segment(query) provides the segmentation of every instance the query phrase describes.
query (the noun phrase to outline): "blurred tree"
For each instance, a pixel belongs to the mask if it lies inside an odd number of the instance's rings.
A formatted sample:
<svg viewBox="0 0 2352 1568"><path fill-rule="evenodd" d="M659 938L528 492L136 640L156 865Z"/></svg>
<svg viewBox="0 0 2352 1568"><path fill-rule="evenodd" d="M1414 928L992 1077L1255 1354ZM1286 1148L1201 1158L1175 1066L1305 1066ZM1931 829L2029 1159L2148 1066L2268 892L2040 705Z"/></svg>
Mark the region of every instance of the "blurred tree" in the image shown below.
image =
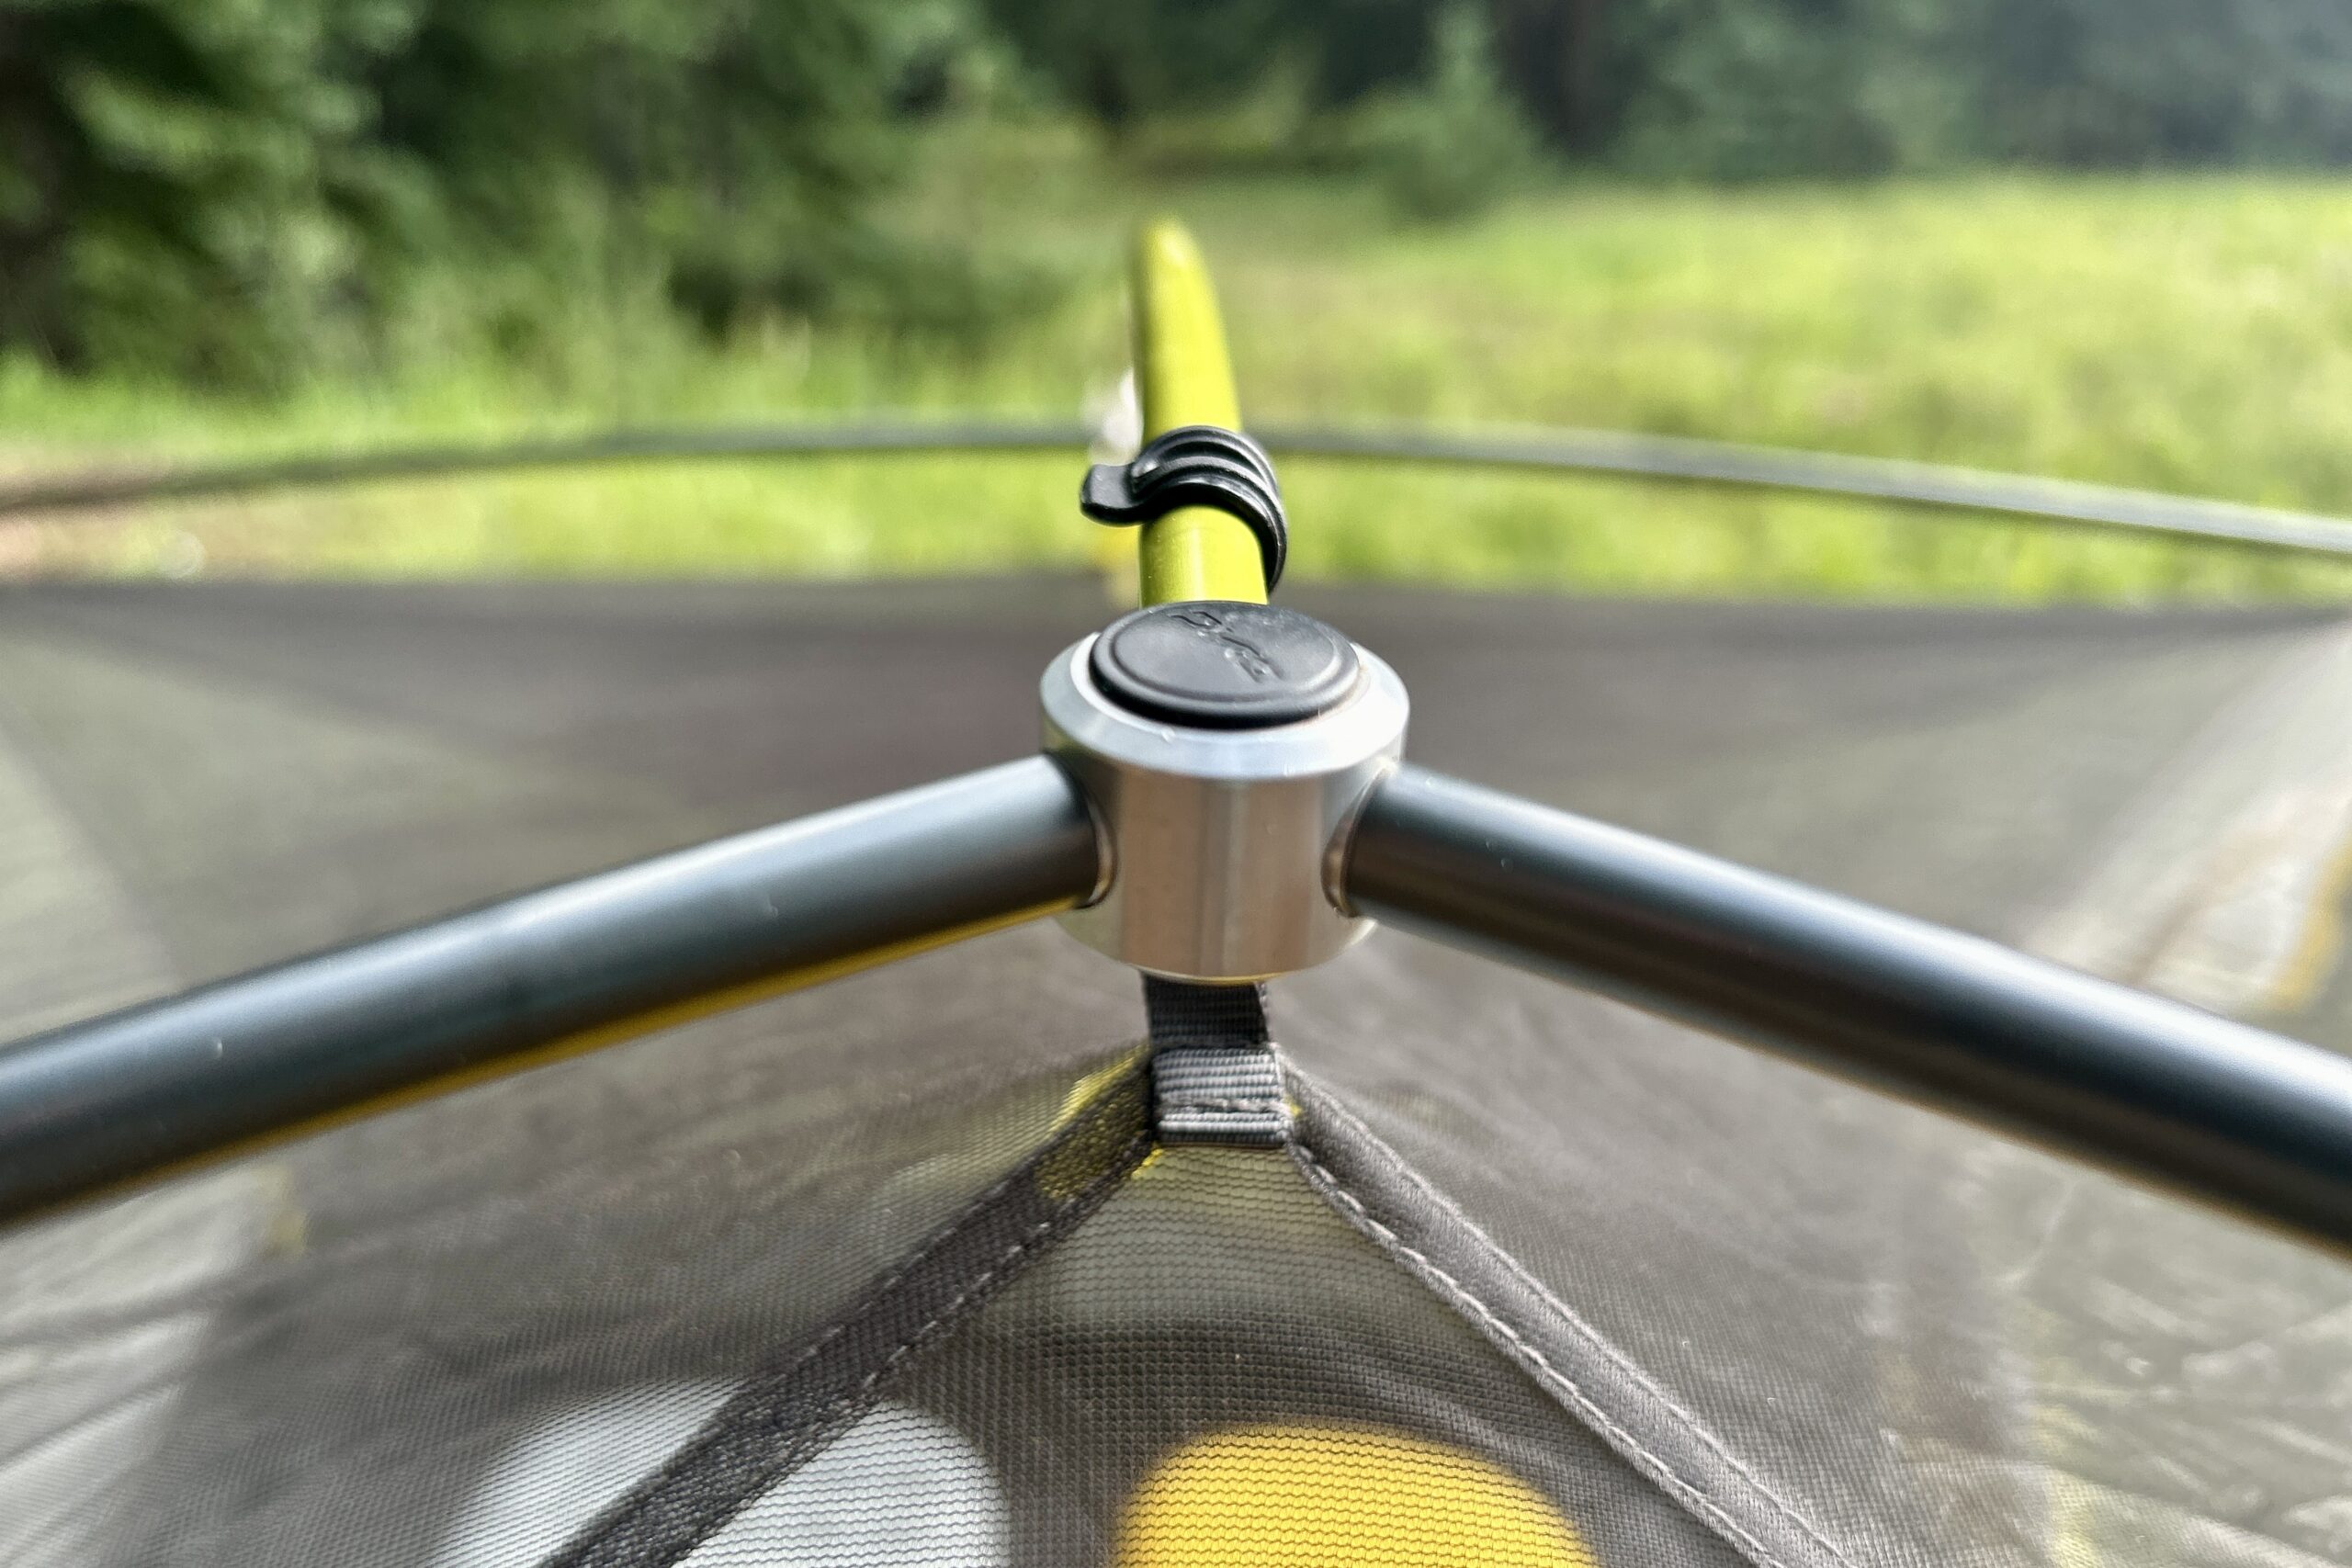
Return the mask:
<svg viewBox="0 0 2352 1568"><path fill-rule="evenodd" d="M2262 162L2339 162L2352 155L2352 8L2336 0L1494 0L1508 80L1557 143L1646 171L1724 177L1867 175L1986 158L2105 166Z"/></svg>
<svg viewBox="0 0 2352 1568"><path fill-rule="evenodd" d="M2337 161L2352 156L2352 6L2337 0L1485 0L1502 82L1555 148L1642 170L1698 176L1862 175L1990 157L2094 165ZM1343 107L1437 79L1441 6L1427 0L1146 0L1109 6L1081 0L987 0L991 15L1064 98L1116 132L1149 116L1196 113L1243 98L1271 72L1304 62L1323 107Z"/></svg>
<svg viewBox="0 0 2352 1568"><path fill-rule="evenodd" d="M1430 220L1471 216L1525 182L1541 164L1539 141L1521 110L1498 81L1493 39L1484 14L1466 0L1457 0L1440 13L1428 79L1408 90L1374 94L1360 110L1357 140L1394 206L1407 217Z"/></svg>
<svg viewBox="0 0 2352 1568"><path fill-rule="evenodd" d="M1870 175L1948 160L1959 145L1957 116L1967 91L1966 66L1938 49L1953 9L1947 0L1624 0L1612 10L1613 33L1606 42L1629 66L1614 138L1619 157L1641 171L1734 178L1790 175Z"/></svg>
<svg viewBox="0 0 2352 1568"><path fill-rule="evenodd" d="M379 107L380 144L430 178L451 220L481 235L567 234L566 201L586 195L600 208L614 243L641 251L670 279L682 300L715 325L759 298L810 307L862 244L866 200L899 170L903 147L894 130L894 9L846 0L414 0L403 45L368 62L363 80Z"/></svg>
<svg viewBox="0 0 2352 1568"><path fill-rule="evenodd" d="M1284 45L1314 32L1316 6L1309 0L985 0L988 15L1064 96L1115 138L1146 118L1195 114L1227 106L1256 86Z"/></svg>
<svg viewBox="0 0 2352 1568"><path fill-rule="evenodd" d="M1627 51L1615 32L1617 6L1611 0L1493 0L1498 62L1506 82L1534 120L1557 146L1587 152L1605 145L1622 118L1624 80Z"/></svg>
<svg viewBox="0 0 2352 1568"><path fill-rule="evenodd" d="M1428 0L1295 0L1293 11L1294 49L1303 48L1311 56L1317 99L1327 107L1350 105L1378 93L1429 80L1439 47L1439 23L1449 9Z"/></svg>
<svg viewBox="0 0 2352 1568"><path fill-rule="evenodd" d="M949 58L1005 57L1116 136L1150 118L1199 118L1285 84L1314 115L1300 154L1362 156L1408 211L1467 210L1527 166L1527 119L1558 150L1645 172L1725 178L1869 175L1990 157L2088 166L2352 160L2352 4L2325 0L1471 0L1480 17L1422 0L0 0L0 347L64 366L137 365L212 380L260 379L319 362L383 354L394 336L468 333L517 354L580 336L580 318L651 300L719 333L764 312L847 312L960 331L1041 297L1030 277L992 275L955 246L915 247L876 221L876 200L907 164L909 118L951 96Z"/></svg>
<svg viewBox="0 0 2352 1568"><path fill-rule="evenodd" d="M383 16L322 0L238 5L189 0L9 0L0 6L0 345L21 345L69 367L119 352L152 334L171 344L160 359L197 374L234 375L285 353L307 297L330 288L356 235L372 218L397 208L401 192L397 167L365 143L366 98L325 67L333 58L367 48Z"/></svg>
<svg viewBox="0 0 2352 1568"><path fill-rule="evenodd" d="M2352 157L2352 8L2336 0L1973 0L1953 39L1954 50L1978 64L1983 87L1974 118L1982 150L1992 156L2096 166L2340 162Z"/></svg>
<svg viewBox="0 0 2352 1568"><path fill-rule="evenodd" d="M464 267L467 257L548 256L552 273L575 283L584 266L622 285L648 280L714 330L763 307L807 310L879 302L905 284L935 278L953 258L910 256L869 221L870 202L903 164L899 85L948 0L795 0L789 6L755 0L0 0L0 341L62 365L132 362L221 380L268 375L326 353L361 351L420 267ZM567 307L556 288L499 299L507 315Z"/></svg>

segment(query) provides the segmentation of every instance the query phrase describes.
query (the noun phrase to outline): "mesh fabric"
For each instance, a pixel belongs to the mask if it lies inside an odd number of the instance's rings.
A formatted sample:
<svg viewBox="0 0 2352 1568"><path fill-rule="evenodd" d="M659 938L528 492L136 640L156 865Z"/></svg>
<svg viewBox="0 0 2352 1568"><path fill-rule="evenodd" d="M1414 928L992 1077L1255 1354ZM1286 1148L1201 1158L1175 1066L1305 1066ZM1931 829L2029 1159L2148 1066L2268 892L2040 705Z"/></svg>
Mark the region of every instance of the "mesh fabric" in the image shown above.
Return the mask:
<svg viewBox="0 0 2352 1568"><path fill-rule="evenodd" d="M1724 1564L1738 1561L1721 1541L1629 1467L1450 1308L1348 1226L1281 1153L1186 1146L1164 1150L1054 1254L933 1354L900 1395L967 1434L999 1478L1012 1512L1012 1562L1055 1565L1314 1564L1320 1542L1375 1542L1364 1562L1548 1568L1577 1561L1564 1541L1609 1564Z"/></svg>
<svg viewBox="0 0 2352 1568"><path fill-rule="evenodd" d="M613 1489L540 1468L537 1499L510 1485L510 1507L481 1516L471 1544L452 1545L443 1531L518 1442L580 1419L663 1433L711 1390L738 1388L784 1343L842 1311L917 1243L1039 1145L1067 1107L1074 1067L1023 1077L956 1057L963 1049L1051 1055L1051 1039L1001 1039L984 1026L940 1039L941 1060L878 1071L869 1060L875 998L851 983L807 1036L750 1018L704 1027L707 1073L679 1081L659 1055L692 1038L669 1037L356 1126L171 1190L41 1223L0 1241L0 1329L28 1396L8 1388L0 1519L54 1519L59 1549L11 1563L420 1564L450 1552L528 1562L538 1515L585 1491L606 1502Z"/></svg>
<svg viewBox="0 0 2352 1568"><path fill-rule="evenodd" d="M2296 1568L2351 1561L2352 1269L2290 1243L1876 1096L1471 959L1376 936L1365 951L1295 987L1283 1010L1284 1044L1549 1292L1573 1306L1856 1562Z"/></svg>
<svg viewBox="0 0 2352 1568"><path fill-rule="evenodd" d="M1010 934L399 1114L0 1236L0 1561L17 1567L532 1562L655 1471L779 1349L829 1323L1052 1134L1074 1086L1138 1024L1132 976L1044 928ZM1723 1452L1854 1563L2290 1568L2352 1560L2352 1280L2340 1267L1876 1099L1485 964L1380 935L1333 966L1276 987L1283 1043L1475 1230L1665 1397ZM16 589L0 636L0 1009L14 1033L707 835L1002 759L1032 733L1036 669L1105 615L1098 589L1076 582L993 587ZM1169 1152L853 1424L692 1551L706 1565L1164 1562L1205 1506L1283 1527L1289 1483L1235 1495L1236 1475L1316 1476L1332 1495L1507 1510L1531 1564L1568 1540L1607 1565L1729 1562L1727 1540L1277 1153ZM2295 617L1585 604L1304 591L1292 598L1389 657L1415 691L1415 760L2011 939L2076 892L2112 821L2162 780L2209 718L2312 637ZM1473 1265L1419 1236L1324 1153L1386 1228L1466 1284ZM1298 1551L1362 1541L1370 1503L1291 1538ZM2352 1040L2339 973L2295 1028Z"/></svg>

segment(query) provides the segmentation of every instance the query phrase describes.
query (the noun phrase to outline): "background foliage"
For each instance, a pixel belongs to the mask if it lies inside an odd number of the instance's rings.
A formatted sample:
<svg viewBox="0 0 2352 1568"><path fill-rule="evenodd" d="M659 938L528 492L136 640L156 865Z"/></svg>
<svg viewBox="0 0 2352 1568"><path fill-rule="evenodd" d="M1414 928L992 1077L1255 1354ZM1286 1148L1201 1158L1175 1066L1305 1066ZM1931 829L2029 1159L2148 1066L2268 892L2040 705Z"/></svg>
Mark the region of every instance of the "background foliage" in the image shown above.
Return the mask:
<svg viewBox="0 0 2352 1568"><path fill-rule="evenodd" d="M2352 154L2352 9L2338 0L0 0L0 346L61 367L131 367L232 386L450 352L560 360L578 313L666 312L718 339L771 319L859 319L966 343L1045 307L1062 278L989 253L966 234L914 234L877 220L927 123L944 114L1075 115L1136 159L1364 169L1408 220L1457 220L1528 184L1543 164L1685 178L1859 177L2006 161L2081 167L2335 164Z"/></svg>
<svg viewBox="0 0 2352 1568"><path fill-rule="evenodd" d="M557 378L493 356L435 357L368 378L314 378L263 399L105 375L64 379L21 362L0 372L0 464L40 472L510 437L637 424L856 419L878 410L982 410L1062 422L1102 411L1125 352L1119 247L1133 220L1170 208L1185 214L1215 260L1250 422L1598 425L1970 464L2352 514L2352 186L2314 175L1973 174L1863 183L1651 186L1611 177L1550 183L1462 220L1399 222L1376 180L1255 168L1144 174L1066 130L941 125L906 187L873 213L883 227L1021 244L1071 285L1056 306L957 350L867 320L775 320L718 342L663 316L582 321ZM1075 515L1075 454L1043 457L621 466L0 521L0 571L383 575L936 572L1131 560L1132 541ZM1614 592L2126 601L2352 594L2345 568L2034 525L1652 485L1286 461L1297 573Z"/></svg>
<svg viewBox="0 0 2352 1568"><path fill-rule="evenodd" d="M480 337L501 351L526 355L582 303L614 307L641 290L715 333L761 310L889 311L934 285L955 289L954 264L890 243L866 221L867 204L904 166L901 90L954 14L862 0L0 0L0 341L62 367L136 364L194 378L235 382L379 357L416 315Z"/></svg>
<svg viewBox="0 0 2352 1568"><path fill-rule="evenodd" d="M2352 514L2352 17L2340 0L0 0L0 475L693 420L820 417L888 408L987 409L1063 419L1106 398L1124 352L1117 253L1136 217L1174 208L1216 256L1252 418L1579 423L1954 461ZM198 570L379 573L926 570L1083 560L1094 540L1072 521L1067 459L605 469L0 523L0 572ZM1643 592L2095 598L2345 594L2346 572L2238 553L1692 490L1295 465L1300 571Z"/></svg>

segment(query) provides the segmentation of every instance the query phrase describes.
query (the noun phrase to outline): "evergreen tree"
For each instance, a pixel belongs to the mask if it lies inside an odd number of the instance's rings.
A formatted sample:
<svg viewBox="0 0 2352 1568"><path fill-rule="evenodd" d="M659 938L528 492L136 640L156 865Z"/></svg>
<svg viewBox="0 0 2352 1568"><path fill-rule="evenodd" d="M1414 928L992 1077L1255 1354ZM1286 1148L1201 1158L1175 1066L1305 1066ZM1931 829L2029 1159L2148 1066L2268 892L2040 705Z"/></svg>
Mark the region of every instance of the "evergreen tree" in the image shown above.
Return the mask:
<svg viewBox="0 0 2352 1568"><path fill-rule="evenodd" d="M2081 166L2195 165L2339 163L2352 157L2352 8L2335 0L1975 0L1951 43L1977 70L1981 86L1973 118L1981 151L1992 156Z"/></svg>
<svg viewBox="0 0 2352 1568"><path fill-rule="evenodd" d="M1146 118L1196 114L1226 106L1255 86L1284 48L1302 36L1315 36L1317 6L1309 0L986 0L988 16L1064 98L1115 137Z"/></svg>
<svg viewBox="0 0 2352 1568"><path fill-rule="evenodd" d="M818 310L899 262L866 214L902 161L895 92L920 6L848 0L0 0L0 342L68 367L106 360L226 380L266 376L330 353L364 351L417 265L541 254L651 277L715 328L763 303Z"/></svg>
<svg viewBox="0 0 2352 1568"><path fill-rule="evenodd" d="M333 60L371 47L369 29L395 17L322 0L9 0L0 6L0 346L25 346L62 366L140 354L142 344L169 349L146 357L177 370L236 375L287 351L317 298L334 288L368 221L398 207L402 185L396 164L368 144L366 96L332 71Z"/></svg>
<svg viewBox="0 0 2352 1568"><path fill-rule="evenodd" d="M1948 0L1624 0L1612 11L1614 36L1608 40L1630 68L1614 135L1616 156L1641 172L1735 178L1784 175L1873 175L1948 161L1965 141L1959 117L1968 91L1967 65L1939 49L1952 11Z"/></svg>

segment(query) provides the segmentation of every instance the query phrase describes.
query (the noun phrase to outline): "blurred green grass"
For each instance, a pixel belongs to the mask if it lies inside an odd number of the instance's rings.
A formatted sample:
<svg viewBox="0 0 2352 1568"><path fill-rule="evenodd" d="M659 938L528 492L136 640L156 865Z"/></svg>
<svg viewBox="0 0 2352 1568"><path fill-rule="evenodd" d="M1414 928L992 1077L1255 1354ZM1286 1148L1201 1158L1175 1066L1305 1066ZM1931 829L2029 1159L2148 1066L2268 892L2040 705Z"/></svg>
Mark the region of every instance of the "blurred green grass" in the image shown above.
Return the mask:
<svg viewBox="0 0 2352 1568"><path fill-rule="evenodd" d="M903 216L1076 278L1068 305L975 348L775 321L724 347L693 342L641 300L583 301L561 355L524 367L447 354L372 384L317 383L267 403L221 401L168 387L59 381L17 364L0 369L0 465L17 473L708 419L833 418L882 410L974 410L1067 419L1107 396L1125 356L1118 267L1124 231L1142 213L1172 209L1193 222L1218 269L1248 414L1263 420L1596 425L1951 462L2352 514L2352 183L2314 178L1977 176L1886 186L1721 189L1563 184L1456 228L1400 227L1368 189L1325 175L1120 175L1068 137L948 137ZM145 572L205 570L376 576L929 572L1091 562L1110 539L1074 515L1074 460L1012 457L652 466L397 484L0 526L0 570ZM1645 593L2119 601L2352 596L2352 569L2028 525L1604 481L1295 464L1288 466L1297 573Z"/></svg>

